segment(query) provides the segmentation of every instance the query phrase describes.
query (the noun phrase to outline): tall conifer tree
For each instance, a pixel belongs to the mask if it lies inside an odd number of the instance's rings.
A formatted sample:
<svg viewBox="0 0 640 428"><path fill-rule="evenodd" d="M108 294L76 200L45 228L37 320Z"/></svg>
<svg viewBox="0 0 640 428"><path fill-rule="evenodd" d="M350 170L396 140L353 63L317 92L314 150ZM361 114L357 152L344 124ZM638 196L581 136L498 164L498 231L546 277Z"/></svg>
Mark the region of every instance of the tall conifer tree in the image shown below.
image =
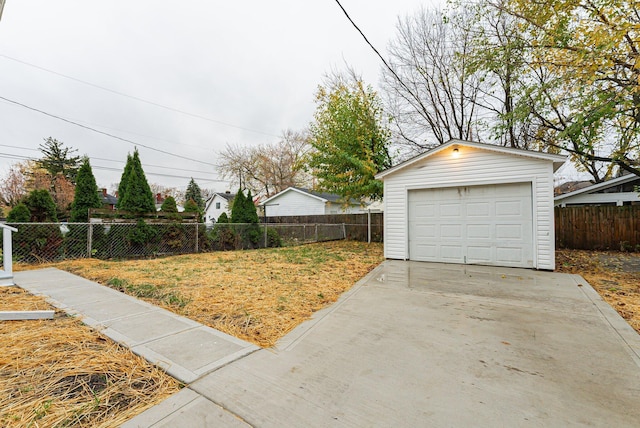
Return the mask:
<svg viewBox="0 0 640 428"><path fill-rule="evenodd" d="M240 188L238 192L234 198L232 207L231 212L231 223L243 223L244 215L244 208L246 199L244 194Z"/></svg>
<svg viewBox="0 0 640 428"><path fill-rule="evenodd" d="M124 193L119 195L120 199L117 205L119 209L136 213L147 213L156 211L154 198L143 170L137 149L128 161L119 187L122 187Z"/></svg>
<svg viewBox="0 0 640 428"><path fill-rule="evenodd" d="M186 189L185 196L185 203L190 200L193 200L197 205L200 211L200 212L204 212L205 206L205 202L202 196L201 189L192 177Z"/></svg>
<svg viewBox="0 0 640 428"><path fill-rule="evenodd" d="M77 174L76 181L75 195L73 200L70 221L73 222L88 222L88 210L91 208L100 208L102 203L98 194L98 190L95 178L92 172L89 160L85 158Z"/></svg>
<svg viewBox="0 0 640 428"><path fill-rule="evenodd" d="M129 154L127 154L127 159L124 170L119 183L117 192L118 201L116 205L117 208L120 208L120 202L125 194L126 192L126 186L127 186L132 167L132 156Z"/></svg>

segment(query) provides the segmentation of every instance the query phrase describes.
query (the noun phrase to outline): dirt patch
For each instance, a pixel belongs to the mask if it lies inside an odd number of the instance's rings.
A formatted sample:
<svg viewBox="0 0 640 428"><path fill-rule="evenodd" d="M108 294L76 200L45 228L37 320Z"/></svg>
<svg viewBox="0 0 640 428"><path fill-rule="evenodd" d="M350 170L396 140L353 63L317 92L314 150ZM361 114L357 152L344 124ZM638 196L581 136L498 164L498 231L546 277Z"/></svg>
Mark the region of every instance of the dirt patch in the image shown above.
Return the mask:
<svg viewBox="0 0 640 428"><path fill-rule="evenodd" d="M89 259L76 260L47 265L17 266L15 270L51 266L68 271L163 307L234 336L267 348L320 309L329 305L383 260L383 245L349 241L336 241L285 248L205 253L146 260L108 261Z"/></svg>
<svg viewBox="0 0 640 428"><path fill-rule="evenodd" d="M640 254L616 253L607 253L605 254L601 253L597 255L602 266L609 269L621 272L636 273L640 273Z"/></svg>
<svg viewBox="0 0 640 428"><path fill-rule="evenodd" d="M0 321L0 420L0 427L57 427L68 426L91 427L110 427L119 425L179 390L181 386L177 381L125 348L118 345L83 324L77 319L67 316L61 312L57 312L54 320ZM41 298L30 294L16 287L0 287L0 310L47 310L53 308Z"/></svg>
<svg viewBox="0 0 640 428"><path fill-rule="evenodd" d="M640 254L617 252L603 252L576 250L557 250L556 255L556 261L557 271L578 274L582 276L636 331L640 334Z"/></svg>

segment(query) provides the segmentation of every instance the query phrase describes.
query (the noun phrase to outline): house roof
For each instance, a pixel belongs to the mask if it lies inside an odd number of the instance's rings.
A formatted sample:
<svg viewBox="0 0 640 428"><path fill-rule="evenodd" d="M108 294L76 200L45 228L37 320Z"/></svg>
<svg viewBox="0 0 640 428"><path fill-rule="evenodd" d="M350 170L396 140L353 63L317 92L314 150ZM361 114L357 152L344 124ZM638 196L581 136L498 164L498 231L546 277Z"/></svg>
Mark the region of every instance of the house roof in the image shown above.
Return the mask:
<svg viewBox="0 0 640 428"><path fill-rule="evenodd" d="M116 205L118 201L118 200L115 196L108 194L102 193L104 192L99 191L99 195L103 204L112 205Z"/></svg>
<svg viewBox="0 0 640 428"><path fill-rule="evenodd" d="M592 185L593 183L591 181L583 180L577 181L570 181L563 183L558 186L554 187L554 195L557 196L578 190Z"/></svg>
<svg viewBox="0 0 640 428"><path fill-rule="evenodd" d="M567 198L582 194L586 194L594 192L615 186L628 183L640 179L637 175L632 174L628 174L622 176L599 183L594 184L571 192L556 196L554 199L555 202L561 201Z"/></svg>
<svg viewBox="0 0 640 428"><path fill-rule="evenodd" d="M341 196L333 193L323 192L318 192L307 189L295 187L290 187L274 195L260 203L260 205L264 205L287 192L297 192L320 200L325 203L328 202L334 203L341 202ZM361 203L351 198L350 204L355 205L359 205Z"/></svg>
<svg viewBox="0 0 640 428"><path fill-rule="evenodd" d="M382 179L387 176L401 170L449 148L459 146L464 146L501 153L526 157L545 160L552 161L554 166L554 171L558 169L566 160L567 156L514 148L457 139L451 139L446 143L438 146L403 162L390 168L380 172L374 177L377 179Z"/></svg>
<svg viewBox="0 0 640 428"><path fill-rule="evenodd" d="M219 197L224 199L229 202L236 196L234 194L223 192L225 193L219 192L215 192L217 193L214 193L212 197L211 197L207 200L206 205L205 211L209 211L208 210L211 206L213 202L216 197Z"/></svg>
<svg viewBox="0 0 640 428"><path fill-rule="evenodd" d="M225 192L225 193L218 192L214 194L214 197L217 196L221 197L227 200L228 201L232 200L235 196L234 194L228 193Z"/></svg>

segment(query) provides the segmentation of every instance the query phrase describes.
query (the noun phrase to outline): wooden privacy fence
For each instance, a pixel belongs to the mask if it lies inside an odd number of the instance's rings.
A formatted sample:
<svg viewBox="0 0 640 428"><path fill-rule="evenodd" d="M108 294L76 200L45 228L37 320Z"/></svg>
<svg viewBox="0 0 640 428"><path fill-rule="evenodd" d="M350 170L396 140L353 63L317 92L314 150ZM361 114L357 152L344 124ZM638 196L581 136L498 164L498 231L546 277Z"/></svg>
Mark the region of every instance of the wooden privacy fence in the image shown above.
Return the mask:
<svg viewBox="0 0 640 428"><path fill-rule="evenodd" d="M345 232L346 239L368 242L369 233L370 233L372 242L383 242L383 227L384 221L382 212L370 212L372 213L350 214L336 214L320 215L298 216L275 216L266 218L266 223L293 224L343 224Z"/></svg>
<svg viewBox="0 0 640 428"><path fill-rule="evenodd" d="M555 208L555 222L556 244L558 248L597 250L606 250L640 251L640 205L632 206L587 206Z"/></svg>

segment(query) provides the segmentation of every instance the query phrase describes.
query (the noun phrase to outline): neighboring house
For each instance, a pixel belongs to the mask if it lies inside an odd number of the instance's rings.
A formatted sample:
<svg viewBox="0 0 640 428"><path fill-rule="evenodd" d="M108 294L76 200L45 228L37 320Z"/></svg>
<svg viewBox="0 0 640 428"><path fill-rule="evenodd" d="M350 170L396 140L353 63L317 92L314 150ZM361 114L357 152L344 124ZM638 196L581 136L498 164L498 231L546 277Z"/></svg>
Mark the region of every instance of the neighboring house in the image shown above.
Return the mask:
<svg viewBox="0 0 640 428"><path fill-rule="evenodd" d="M384 201L373 201L373 202L369 204L365 207L365 211L376 212L383 212L384 210Z"/></svg>
<svg viewBox="0 0 640 428"><path fill-rule="evenodd" d="M385 257L391 259L533 268L551 270L555 269L555 253L553 195L554 173L566 160L565 156L523 150L460 140L451 140L446 143L380 173L375 177L384 181L384 247Z"/></svg>
<svg viewBox="0 0 640 428"><path fill-rule="evenodd" d="M554 205L560 207L586 205L640 205L640 195L637 190L640 185L640 177L632 174L629 174L602 182L590 185L571 192L556 196L554 199Z"/></svg>
<svg viewBox="0 0 640 428"><path fill-rule="evenodd" d="M260 205L266 212L266 217L285 216L298 216L313 215L362 213L366 211L360 202L352 200L346 205L340 201L340 196L335 194L329 193L317 192L305 189L294 187L290 187L264 201Z"/></svg>
<svg viewBox="0 0 640 428"><path fill-rule="evenodd" d="M114 196L107 193L107 189L106 188L102 188L102 189L98 191L100 197L103 205L102 209L109 209L113 210L117 209L115 207L118 201L117 197Z"/></svg>
<svg viewBox="0 0 640 428"><path fill-rule="evenodd" d="M582 180L580 181L570 181L563 183L559 185L554 188L554 196L558 196L584 188L592 185L592 181Z"/></svg>
<svg viewBox="0 0 640 428"><path fill-rule="evenodd" d="M205 213L204 217L206 222L211 223L215 223L218 219L220 215L224 212L228 215L230 215L230 210L232 201L235 195L231 194L230 190L223 193L216 193L207 201L205 209Z"/></svg>

